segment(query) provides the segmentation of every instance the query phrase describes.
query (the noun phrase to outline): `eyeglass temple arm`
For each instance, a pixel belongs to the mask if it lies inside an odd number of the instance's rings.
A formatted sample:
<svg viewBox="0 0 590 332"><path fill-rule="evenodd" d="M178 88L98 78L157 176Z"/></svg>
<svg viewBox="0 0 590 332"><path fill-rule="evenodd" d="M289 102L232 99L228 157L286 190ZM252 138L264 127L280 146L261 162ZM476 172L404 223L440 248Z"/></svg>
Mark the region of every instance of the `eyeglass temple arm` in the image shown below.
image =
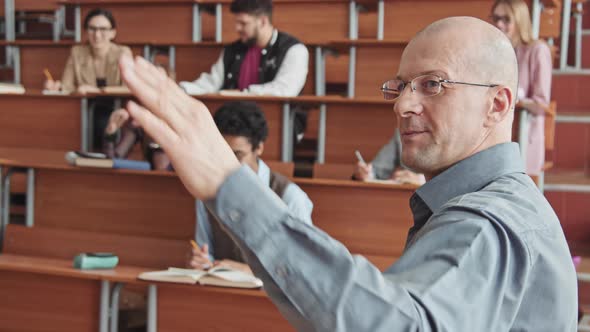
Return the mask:
<svg viewBox="0 0 590 332"><path fill-rule="evenodd" d="M495 87L499 85L497 84L484 84L472 83L462 82L447 80L441 80L441 83L445 83L458 84L475 86L486 87Z"/></svg>

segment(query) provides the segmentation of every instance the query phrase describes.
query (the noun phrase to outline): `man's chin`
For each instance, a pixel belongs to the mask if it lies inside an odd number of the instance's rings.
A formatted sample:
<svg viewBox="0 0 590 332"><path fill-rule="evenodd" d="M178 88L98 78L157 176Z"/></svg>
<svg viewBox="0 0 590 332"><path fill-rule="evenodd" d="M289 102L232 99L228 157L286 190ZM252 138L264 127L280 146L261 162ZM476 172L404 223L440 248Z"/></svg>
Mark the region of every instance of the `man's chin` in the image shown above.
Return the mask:
<svg viewBox="0 0 590 332"><path fill-rule="evenodd" d="M403 150L402 155L401 162L403 166L416 173L424 173L428 168L425 161L424 155L419 152L421 151L409 151Z"/></svg>

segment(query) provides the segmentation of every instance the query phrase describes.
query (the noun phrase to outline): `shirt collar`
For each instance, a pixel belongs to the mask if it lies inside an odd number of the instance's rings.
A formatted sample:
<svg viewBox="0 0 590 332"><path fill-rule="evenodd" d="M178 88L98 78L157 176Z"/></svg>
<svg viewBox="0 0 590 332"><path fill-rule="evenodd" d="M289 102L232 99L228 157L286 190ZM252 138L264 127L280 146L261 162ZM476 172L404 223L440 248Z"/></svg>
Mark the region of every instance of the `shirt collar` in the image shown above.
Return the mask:
<svg viewBox="0 0 590 332"><path fill-rule="evenodd" d="M268 44L263 49L264 52L268 52L268 51L276 42L278 38L278 30L276 29L274 29L270 40ZM267 54L265 53L264 53L262 54Z"/></svg>
<svg viewBox="0 0 590 332"><path fill-rule="evenodd" d="M265 185L270 186L270 170L268 166L261 160L263 159L258 159L258 170L257 174L258 176Z"/></svg>
<svg viewBox="0 0 590 332"><path fill-rule="evenodd" d="M273 46L276 42L278 38L278 30L276 29L274 29L273 32L271 39L268 46L266 47L270 46Z"/></svg>
<svg viewBox="0 0 590 332"><path fill-rule="evenodd" d="M502 143L475 154L457 163L432 179L418 189L414 195L418 196L430 210L433 213L437 211L447 202L453 198L461 195L477 191L496 179L502 176L513 173L525 173L524 166L519 147L517 143ZM417 213L412 206L413 214ZM411 200L416 201L415 196Z"/></svg>

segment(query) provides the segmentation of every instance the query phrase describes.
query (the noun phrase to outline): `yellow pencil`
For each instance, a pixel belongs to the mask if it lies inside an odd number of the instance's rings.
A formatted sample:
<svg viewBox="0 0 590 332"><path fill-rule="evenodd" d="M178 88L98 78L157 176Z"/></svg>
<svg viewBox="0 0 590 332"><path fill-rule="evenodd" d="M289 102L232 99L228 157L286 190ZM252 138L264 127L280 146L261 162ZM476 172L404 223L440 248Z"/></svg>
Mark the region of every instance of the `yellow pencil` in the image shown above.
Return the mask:
<svg viewBox="0 0 590 332"><path fill-rule="evenodd" d="M44 75L46 76L47 80L52 81L53 81L53 78L51 74L47 68L46 67L43 71Z"/></svg>
<svg viewBox="0 0 590 332"><path fill-rule="evenodd" d="M194 249L198 249L200 250L199 246L198 245L194 240L190 240L190 242L192 246Z"/></svg>

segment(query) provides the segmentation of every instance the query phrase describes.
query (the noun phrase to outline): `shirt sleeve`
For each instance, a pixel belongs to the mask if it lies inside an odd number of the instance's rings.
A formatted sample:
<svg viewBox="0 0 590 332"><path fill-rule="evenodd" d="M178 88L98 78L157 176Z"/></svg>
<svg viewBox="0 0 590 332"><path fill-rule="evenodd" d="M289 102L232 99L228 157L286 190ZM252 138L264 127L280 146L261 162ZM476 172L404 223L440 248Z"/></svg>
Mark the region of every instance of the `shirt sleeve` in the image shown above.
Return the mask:
<svg viewBox="0 0 590 332"><path fill-rule="evenodd" d="M308 71L309 53L304 44L297 44L289 48L273 81L263 84L253 84L248 87L248 93L258 95L266 95L292 97L299 95L305 84Z"/></svg>
<svg viewBox="0 0 590 332"><path fill-rule="evenodd" d="M526 278L526 271L515 273L504 263L529 267L522 259L499 259L501 255L508 258L512 253L510 244L498 235L491 224L472 211L450 210L431 219L421 233L420 238L395 265L383 273L361 256L354 256L341 244L313 226L297 221L279 198L261 184L251 170L243 167L225 179L215 199L206 203L218 215L220 222L241 249L254 273L263 280L265 289L271 299L294 327L302 331L462 331L508 330L510 322L498 319L506 300L518 305L519 292L525 292L522 283L506 294L506 285L514 281L507 277Z"/></svg>
<svg viewBox="0 0 590 332"><path fill-rule="evenodd" d="M397 165L398 155L397 134L391 138L387 144L382 147L376 156L371 163L373 167L373 174L376 179L390 179Z"/></svg>
<svg viewBox="0 0 590 332"><path fill-rule="evenodd" d="M73 49L69 56L63 73L61 79L62 91L69 93L75 91L77 87L76 84L75 73L74 62Z"/></svg>
<svg viewBox="0 0 590 332"><path fill-rule="evenodd" d="M210 222L208 216L206 208L203 202L197 199L196 204L197 227L196 230L196 241L200 248L205 244L209 244L209 261L214 262L215 258L214 247L212 241L213 239Z"/></svg>
<svg viewBox="0 0 590 332"><path fill-rule="evenodd" d="M313 204L307 195L300 187L293 183L292 183L287 186L283 195L282 199L285 203L295 219L300 220L308 224L312 224L312 216Z"/></svg>
<svg viewBox="0 0 590 332"><path fill-rule="evenodd" d="M220 56L216 62L212 67L210 73L202 73L198 79L192 82L183 81L179 83L180 87L184 89L187 94L194 95L199 95L203 94L216 93L220 90L223 85L224 77L224 73L223 52L221 52Z"/></svg>

